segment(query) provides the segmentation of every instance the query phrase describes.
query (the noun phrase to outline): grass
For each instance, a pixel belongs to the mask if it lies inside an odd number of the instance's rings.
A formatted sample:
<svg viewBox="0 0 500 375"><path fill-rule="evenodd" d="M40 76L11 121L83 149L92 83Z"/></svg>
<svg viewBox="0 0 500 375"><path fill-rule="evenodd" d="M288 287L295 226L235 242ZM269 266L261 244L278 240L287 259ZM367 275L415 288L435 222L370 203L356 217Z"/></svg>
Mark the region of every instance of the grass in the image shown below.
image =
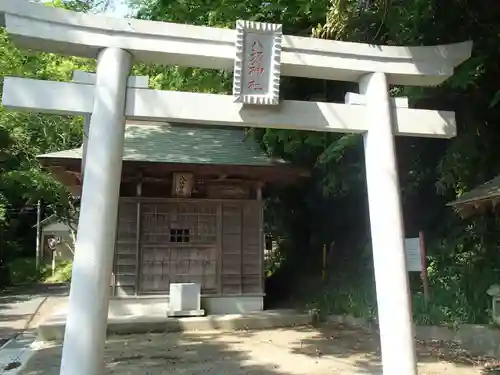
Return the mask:
<svg viewBox="0 0 500 375"><path fill-rule="evenodd" d="M66 261L58 264L56 267L54 274L46 278L43 282L48 283L61 283L70 282L71 280L72 266L72 262L70 261Z"/></svg>
<svg viewBox="0 0 500 375"><path fill-rule="evenodd" d="M51 264L42 262L38 271L36 269L36 259L31 257L29 258L18 258L8 263L11 284L16 286L33 284L37 282L48 283L56 283L69 282L71 279L72 262L67 261L58 263L53 274L52 273Z"/></svg>
<svg viewBox="0 0 500 375"><path fill-rule="evenodd" d="M36 267L36 263L35 258L17 258L8 263L8 268L10 276L10 282L14 285L25 285L34 283L38 281L42 275L46 272L46 265L41 265L39 272L37 272Z"/></svg>
<svg viewBox="0 0 500 375"><path fill-rule="evenodd" d="M298 304L307 308L314 310L320 319L331 314L348 315L370 319L377 318L377 303L374 280L368 276L364 279L358 276L357 278L334 278L323 284L317 276L315 280L306 280L302 282L302 290L295 297ZM443 287L441 279L431 280L430 287L432 294L429 302L425 303L423 292L416 290L419 285L413 285L412 299L413 317L415 323L421 325L438 325L455 326L466 323L473 324L491 324L491 318L490 301L487 296L481 299L467 294L461 285L454 285L448 288Z"/></svg>

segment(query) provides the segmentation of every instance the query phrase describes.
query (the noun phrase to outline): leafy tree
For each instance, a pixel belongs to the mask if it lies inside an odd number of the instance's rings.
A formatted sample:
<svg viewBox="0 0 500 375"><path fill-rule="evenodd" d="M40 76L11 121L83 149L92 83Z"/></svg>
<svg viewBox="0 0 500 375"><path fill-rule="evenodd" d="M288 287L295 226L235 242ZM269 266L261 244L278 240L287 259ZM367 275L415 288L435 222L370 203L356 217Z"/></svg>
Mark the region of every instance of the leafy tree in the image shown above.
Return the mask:
<svg viewBox="0 0 500 375"><path fill-rule="evenodd" d="M32 228L36 221L36 204L39 199L43 201L46 215L55 213L65 218L73 211L73 199L66 190L53 176L42 169L35 157L40 154L77 147L81 144L83 123L82 118L10 111L0 106L0 267L7 260L22 254L34 254L35 234ZM91 70L94 65L94 61L50 54L21 51L12 44L4 30L0 28L0 77L9 76L19 76L31 78L64 81L70 81L74 69ZM55 1L52 5L57 6L68 5ZM3 85L3 79L0 83L0 91Z"/></svg>
<svg viewBox="0 0 500 375"><path fill-rule="evenodd" d="M46 5L81 12L95 12L97 13L105 11L110 5L110 0L54 0L45 3Z"/></svg>

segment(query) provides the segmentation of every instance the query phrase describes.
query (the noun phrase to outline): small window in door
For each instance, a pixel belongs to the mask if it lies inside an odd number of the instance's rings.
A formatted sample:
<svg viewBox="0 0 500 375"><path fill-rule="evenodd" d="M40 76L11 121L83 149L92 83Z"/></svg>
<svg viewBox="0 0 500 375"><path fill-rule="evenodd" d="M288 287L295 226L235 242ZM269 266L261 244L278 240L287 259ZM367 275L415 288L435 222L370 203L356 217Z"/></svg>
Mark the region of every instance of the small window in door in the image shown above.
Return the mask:
<svg viewBox="0 0 500 375"><path fill-rule="evenodd" d="M188 229L170 229L170 242L173 243L189 243L190 241L190 230Z"/></svg>

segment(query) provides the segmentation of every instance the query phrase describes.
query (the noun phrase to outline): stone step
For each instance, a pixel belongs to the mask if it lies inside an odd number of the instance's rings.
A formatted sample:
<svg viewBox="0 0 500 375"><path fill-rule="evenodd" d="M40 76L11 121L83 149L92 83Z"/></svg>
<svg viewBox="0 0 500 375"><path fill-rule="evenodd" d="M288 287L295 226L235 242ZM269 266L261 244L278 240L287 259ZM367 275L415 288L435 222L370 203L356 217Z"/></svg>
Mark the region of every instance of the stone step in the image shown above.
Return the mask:
<svg viewBox="0 0 500 375"><path fill-rule="evenodd" d="M218 331L251 330L307 325L312 323L312 316L290 310L272 310L260 312L240 314L212 315L201 317L194 317L174 318L157 315L131 315L120 317L109 317L107 329L108 334L135 334L152 332L159 333L165 332ZM46 341L60 341L64 338L65 316L54 316L39 324L38 329L39 339Z"/></svg>

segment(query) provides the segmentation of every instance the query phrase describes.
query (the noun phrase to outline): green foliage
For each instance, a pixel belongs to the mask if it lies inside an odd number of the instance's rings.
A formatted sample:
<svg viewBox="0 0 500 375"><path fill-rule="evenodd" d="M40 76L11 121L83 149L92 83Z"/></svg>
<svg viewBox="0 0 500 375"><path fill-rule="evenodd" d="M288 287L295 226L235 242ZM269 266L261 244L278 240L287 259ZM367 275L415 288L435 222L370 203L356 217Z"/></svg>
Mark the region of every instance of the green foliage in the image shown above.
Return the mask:
<svg viewBox="0 0 500 375"><path fill-rule="evenodd" d="M179 1L167 0L128 0L132 7L138 9L138 17L143 19L219 27L233 27L236 19L244 19L257 21L278 22L283 24L284 30L289 34L291 30L296 34L309 35L313 26L324 19L324 13L331 1L325 0L311 0L307 1L301 0L292 1L288 0L277 0L265 2L254 0L239 1L233 0L208 0L204 1L192 0Z"/></svg>
<svg viewBox="0 0 500 375"><path fill-rule="evenodd" d="M71 10L82 12L101 12L106 10L110 4L110 0L52 0L45 2L45 5L50 6Z"/></svg>
<svg viewBox="0 0 500 375"><path fill-rule="evenodd" d="M16 286L33 284L38 282L47 283L66 283L71 281L72 263L71 261L66 261L57 263L55 268L53 271L51 263L45 262L41 262L38 273L36 269L36 262L34 257L18 257L8 263L10 283Z"/></svg>
<svg viewBox="0 0 500 375"><path fill-rule="evenodd" d="M31 284L37 282L41 280L48 274L50 267L46 264L41 264L38 272L36 269L36 262L34 257L18 257L8 263L9 277L11 284L16 286L21 285L26 285Z"/></svg>
<svg viewBox="0 0 500 375"><path fill-rule="evenodd" d="M78 147L81 143L83 122L81 118L72 117L9 111L0 106L0 265L19 256L34 255L35 249L35 231L33 227L36 222L36 202L42 199L45 215L56 213L63 218L72 210L72 199L65 188L50 174L41 167L35 156L45 153ZM34 52L18 50L9 39L4 29L0 29L0 92L3 85L3 76L14 76L61 81L71 81L73 69L92 70L95 65L95 61ZM54 2L53 7L62 5Z"/></svg>
<svg viewBox="0 0 500 375"><path fill-rule="evenodd" d="M15 285L19 285L28 284L32 283L38 280L38 275L36 271L36 267L35 262L33 258L17 258L10 262L8 266L9 274L10 272L9 278L11 283Z"/></svg>
<svg viewBox="0 0 500 375"><path fill-rule="evenodd" d="M72 261L64 261L66 262L61 262L57 264L53 273L47 273L42 281L46 283L68 283L71 281L72 271Z"/></svg>
<svg viewBox="0 0 500 375"><path fill-rule="evenodd" d="M496 270L489 270L481 274L482 278L478 278L478 272L473 266L467 271L465 263L455 265L454 268L447 268L437 265L438 261L432 256L429 268L429 278L430 300L426 303L421 279L419 274L410 274L410 284L412 291L412 301L414 320L416 324L427 325L456 325L464 323L489 323L491 319L491 299L484 293L495 278ZM350 267L335 271L328 275L326 283L322 283L320 273L307 277L304 283L294 290L293 298L298 304L314 310L322 317L331 314L345 314L372 319L377 319L376 293L371 258L357 258L352 262Z"/></svg>

